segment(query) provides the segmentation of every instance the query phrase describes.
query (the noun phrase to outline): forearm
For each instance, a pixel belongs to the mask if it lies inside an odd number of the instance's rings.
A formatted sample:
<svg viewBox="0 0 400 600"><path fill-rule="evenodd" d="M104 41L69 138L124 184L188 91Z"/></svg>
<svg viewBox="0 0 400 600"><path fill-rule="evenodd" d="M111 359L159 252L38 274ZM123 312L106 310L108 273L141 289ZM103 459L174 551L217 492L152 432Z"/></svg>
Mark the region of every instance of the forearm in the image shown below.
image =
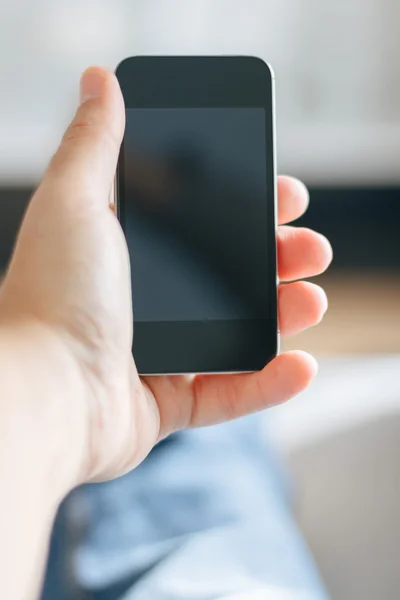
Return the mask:
<svg viewBox="0 0 400 600"><path fill-rule="evenodd" d="M0 563L2 595L9 600L29 600L37 597L44 567L51 528L59 503L75 482L78 470L79 432L76 440L68 439L73 424L66 426L67 411L63 408L64 398L57 386L57 371L68 366L62 364L61 353L51 352L51 341L34 326L14 327L0 327L0 480L1 484L0 505Z"/></svg>

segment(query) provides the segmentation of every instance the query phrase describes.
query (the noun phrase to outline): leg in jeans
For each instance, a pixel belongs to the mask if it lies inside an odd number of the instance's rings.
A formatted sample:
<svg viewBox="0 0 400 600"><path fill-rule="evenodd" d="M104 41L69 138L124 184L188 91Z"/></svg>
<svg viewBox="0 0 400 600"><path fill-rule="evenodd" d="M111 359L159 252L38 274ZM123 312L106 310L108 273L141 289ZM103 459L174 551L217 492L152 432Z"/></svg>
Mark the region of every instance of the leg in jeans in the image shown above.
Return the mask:
<svg viewBox="0 0 400 600"><path fill-rule="evenodd" d="M254 416L235 423L179 434L159 445L145 462L131 474L113 482L83 488L79 493L89 510L90 517L85 534L75 554L76 577L94 600L117 600L122 596L128 600L174 600L194 598L198 600L225 598L272 598L276 600L322 600L327 598L312 560L291 514L286 485L280 466L260 434L261 416Z"/></svg>

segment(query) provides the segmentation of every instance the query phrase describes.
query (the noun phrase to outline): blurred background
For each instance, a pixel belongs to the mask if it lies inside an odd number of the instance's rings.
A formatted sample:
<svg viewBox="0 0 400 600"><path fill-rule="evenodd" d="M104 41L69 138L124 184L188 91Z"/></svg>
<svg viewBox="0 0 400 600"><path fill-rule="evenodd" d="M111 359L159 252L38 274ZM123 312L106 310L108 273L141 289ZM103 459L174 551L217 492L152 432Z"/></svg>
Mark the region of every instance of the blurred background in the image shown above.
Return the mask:
<svg viewBox="0 0 400 600"><path fill-rule="evenodd" d="M101 0L21 0L17 4L0 0L0 271L6 267L20 220L32 190L36 186L76 105L79 74L90 63L102 64L114 68L123 57L136 54L258 54L274 66L277 84L278 156L279 171L301 177L310 188L312 203L301 223L318 229L331 239L336 256L329 274L319 279L329 294L330 310L319 328L284 343L286 348L304 348L319 356L321 364L319 381L299 399L272 412L272 429L275 445L286 458L294 477L294 496L297 517L334 599L393 599L399 597L400 573L396 560L400 553L400 471L396 463L400 450L400 233L400 65L398 55L400 32L400 3L396 0L245 0L120 0L116 2Z"/></svg>

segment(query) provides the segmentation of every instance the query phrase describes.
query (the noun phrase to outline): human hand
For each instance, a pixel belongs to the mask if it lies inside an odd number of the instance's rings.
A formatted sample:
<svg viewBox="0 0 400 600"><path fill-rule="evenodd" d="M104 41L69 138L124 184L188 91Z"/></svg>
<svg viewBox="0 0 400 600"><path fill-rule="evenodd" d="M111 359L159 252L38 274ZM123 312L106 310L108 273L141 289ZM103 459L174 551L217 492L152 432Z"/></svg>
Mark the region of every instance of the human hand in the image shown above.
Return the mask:
<svg viewBox="0 0 400 600"><path fill-rule="evenodd" d="M73 427L74 442L66 451L72 456L69 488L78 483L115 477L137 466L160 439L179 429L212 424L264 409L290 399L308 386L317 371L315 360L304 352L289 352L278 357L259 373L238 375L139 377L132 356L132 318L129 257L122 230L108 203L124 129L124 104L117 81L113 75L100 68L91 68L85 72L81 83L82 103L29 207L22 226L13 258L0 295L0 324L15 330L40 363L42 378L52 379L62 401L56 404L65 416L63 427ZM327 308L326 296L319 286L297 280L321 273L330 263L332 254L329 242L316 232L284 225L300 216L307 209L308 193L298 181L283 176L279 181L279 231L278 238L279 274L281 281L296 281L279 287L279 316L281 335L292 335L319 322Z"/></svg>

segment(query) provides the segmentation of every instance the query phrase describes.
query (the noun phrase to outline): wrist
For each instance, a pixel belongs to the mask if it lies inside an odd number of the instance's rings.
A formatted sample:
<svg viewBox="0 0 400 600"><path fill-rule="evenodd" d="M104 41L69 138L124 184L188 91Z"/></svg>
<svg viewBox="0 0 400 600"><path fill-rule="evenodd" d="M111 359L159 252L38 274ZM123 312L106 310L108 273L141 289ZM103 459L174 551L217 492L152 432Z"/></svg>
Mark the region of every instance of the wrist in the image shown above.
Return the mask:
<svg viewBox="0 0 400 600"><path fill-rule="evenodd" d="M12 468L23 477L33 476L43 500L57 505L69 491L79 483L83 472L85 452L85 408L83 384L77 366L61 340L43 325L30 321L0 325L0 433L7 439L5 460L12 459Z"/></svg>

